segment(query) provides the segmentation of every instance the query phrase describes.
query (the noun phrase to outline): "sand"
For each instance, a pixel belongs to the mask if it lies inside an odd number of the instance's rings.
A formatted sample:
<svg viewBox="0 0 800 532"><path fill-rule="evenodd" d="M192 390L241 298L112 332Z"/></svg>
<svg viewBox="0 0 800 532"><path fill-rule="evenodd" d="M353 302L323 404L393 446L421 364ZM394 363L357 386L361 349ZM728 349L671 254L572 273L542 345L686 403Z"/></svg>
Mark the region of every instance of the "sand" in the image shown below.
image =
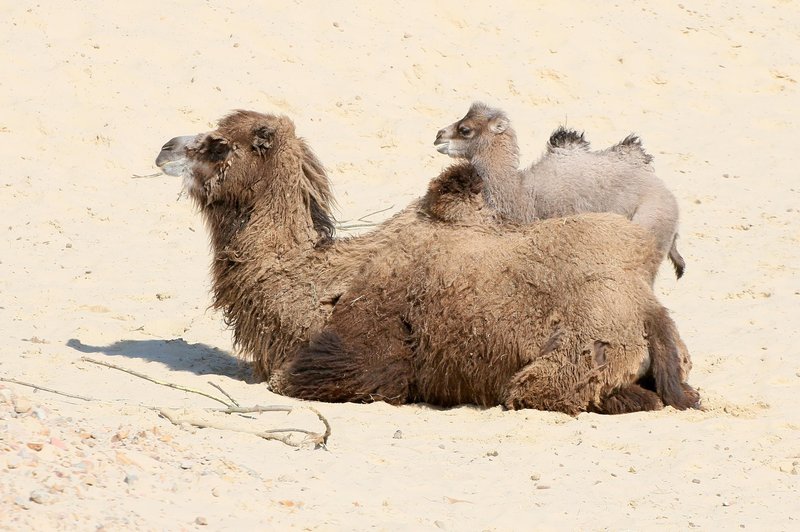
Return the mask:
<svg viewBox="0 0 800 532"><path fill-rule="evenodd" d="M295 529L457 530L796 529L800 526L800 415L794 402L800 394L800 222L800 183L797 172L800 10L795 2L668 3L648 1L611 7L589 2L506 2L465 7L464 2L341 2L209 3L140 1L114 4L99 1L6 3L0 10L0 160L0 232L0 376L92 399L73 398L0 381L0 528L12 530ZM506 109L519 135L524 162L537 159L550 132L561 123L579 129L600 149L636 131L655 158L656 170L678 198L682 216L679 244L688 272L679 282L664 265L655 290L672 313L695 360L690 382L703 394L705 411L664 411L612 417L465 407L443 410L422 406L315 404L332 425L327 449L297 448L242 432L173 425L151 407L171 407L188 416L223 405L207 397L174 389L83 360L85 356L218 396L217 384L244 405L295 405L293 413L273 412L233 420L244 430L294 427L320 432L322 424L299 402L270 393L238 362L222 318L209 308L208 241L201 219L180 192L180 180L157 174L153 161L163 143L173 136L206 130L233 108L289 114L330 171L343 221L388 207L382 218L406 206L449 161L431 146L437 130L462 116L474 99Z"/></svg>

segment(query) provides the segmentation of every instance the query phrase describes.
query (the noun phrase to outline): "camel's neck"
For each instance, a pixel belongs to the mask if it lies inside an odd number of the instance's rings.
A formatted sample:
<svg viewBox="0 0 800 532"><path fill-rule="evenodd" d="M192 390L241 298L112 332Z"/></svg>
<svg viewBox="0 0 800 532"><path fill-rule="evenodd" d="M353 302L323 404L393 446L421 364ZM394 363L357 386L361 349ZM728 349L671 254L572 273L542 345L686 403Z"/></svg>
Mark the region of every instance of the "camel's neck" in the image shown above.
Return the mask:
<svg viewBox="0 0 800 532"><path fill-rule="evenodd" d="M519 159L518 147L514 131L509 128L503 133L494 137L492 143L479 151L476 155L471 158L471 162L484 182L484 195L487 202L491 207L502 214L513 218L516 213L515 201L519 196L521 185L520 176L518 171Z"/></svg>
<svg viewBox="0 0 800 532"><path fill-rule="evenodd" d="M319 268L314 262L325 254L314 249L318 238L309 213L300 198L291 203L274 202L268 206L261 205L250 209L227 209L216 213L211 206L206 212L211 229L214 258L212 266L214 307L222 311L226 321L233 329L235 343L245 355L253 359L256 374L263 378L268 378L281 367L286 359L312 331L320 328L325 318L320 305L321 294L316 290L315 275Z"/></svg>

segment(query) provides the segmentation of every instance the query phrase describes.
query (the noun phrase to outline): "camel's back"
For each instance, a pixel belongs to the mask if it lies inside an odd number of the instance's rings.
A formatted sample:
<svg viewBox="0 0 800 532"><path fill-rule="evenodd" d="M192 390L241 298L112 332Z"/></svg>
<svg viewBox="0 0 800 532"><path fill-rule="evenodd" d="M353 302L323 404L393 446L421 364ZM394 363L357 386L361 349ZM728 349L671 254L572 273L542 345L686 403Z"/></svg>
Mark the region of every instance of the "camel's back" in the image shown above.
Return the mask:
<svg viewBox="0 0 800 532"><path fill-rule="evenodd" d="M655 175L651 166L639 158L610 150L595 152L583 150L560 150L546 155L539 161L523 172L523 179L532 198L537 218L549 218L587 212L613 212L630 219L643 199L665 188L662 182Z"/></svg>
<svg viewBox="0 0 800 532"><path fill-rule="evenodd" d="M495 273L500 276L533 274L538 271L558 275L567 283L570 276L582 276L614 266L641 273L646 276L654 275L661 259L651 235L647 230L614 213L585 213L566 217L542 220L526 225L444 226L437 230L431 245L422 244L426 251L415 256L430 269L453 269L468 272L470 264L480 265L479 271Z"/></svg>

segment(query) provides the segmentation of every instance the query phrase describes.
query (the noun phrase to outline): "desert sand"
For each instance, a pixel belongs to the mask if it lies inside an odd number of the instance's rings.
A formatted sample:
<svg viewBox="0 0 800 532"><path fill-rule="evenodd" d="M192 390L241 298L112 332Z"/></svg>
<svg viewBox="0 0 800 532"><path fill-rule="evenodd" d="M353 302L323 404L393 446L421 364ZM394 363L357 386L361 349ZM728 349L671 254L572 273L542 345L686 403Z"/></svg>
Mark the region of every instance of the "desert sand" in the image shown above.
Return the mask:
<svg viewBox="0 0 800 532"><path fill-rule="evenodd" d="M0 528L11 530L301 529L318 530L679 530L798 530L800 522L800 371L800 182L798 175L800 8L796 2L639 2L614 6L593 2L378 2L160 2L6 2L0 9L0 160L1 246L0 271L0 388ZM167 387L84 360L84 356L223 398L218 385L243 405L289 405L295 410L224 419L245 431L292 427L321 432L321 422L301 402L269 393L238 360L221 316L210 309L208 238L199 215L180 193L181 180L160 175L153 162L162 144L173 136L209 130L218 118L236 108L288 114L319 155L334 184L342 220L385 218L414 199L449 160L431 146L437 130L462 116L474 99L506 109L519 135L523 162L534 161L559 123L584 131L595 148L605 147L636 131L681 207L680 247L688 273L678 282L665 264L655 287L694 356L690 381L703 394L703 411L663 411L611 417L464 407L443 410L420 405L313 404L332 425L326 447L317 449L295 433L298 448L243 432L172 425L154 406L193 416L223 405L207 397ZM72 398L12 382L8 378L85 398Z"/></svg>

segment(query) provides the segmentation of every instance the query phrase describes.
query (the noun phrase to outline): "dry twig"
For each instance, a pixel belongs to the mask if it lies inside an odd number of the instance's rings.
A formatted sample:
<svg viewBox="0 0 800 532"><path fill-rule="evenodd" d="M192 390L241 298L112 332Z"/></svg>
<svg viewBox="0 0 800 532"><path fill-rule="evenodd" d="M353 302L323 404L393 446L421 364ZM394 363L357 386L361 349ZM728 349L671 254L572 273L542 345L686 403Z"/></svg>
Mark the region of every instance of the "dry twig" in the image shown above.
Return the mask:
<svg viewBox="0 0 800 532"><path fill-rule="evenodd" d="M163 407L139 405L145 408L156 411L162 416L174 424L179 426L184 423L200 428L211 428L252 434L266 440L274 440L293 447L300 447L307 441L311 441L317 448L325 446L331 433L331 426L327 419L316 409L310 406L304 406L315 414L325 427L325 431L321 434L310 430L298 428L283 428L260 430L239 429L228 424L206 420L180 414L176 409ZM271 412L292 412L294 407L283 405L257 405L250 407L240 407L233 397L228 394L219 386L209 382L229 398L236 406L231 405L215 397L205 393L175 384L157 380L146 375L111 364L86 357L81 357L84 361L122 371L157 384L176 389L201 395L215 400L224 404L227 408L205 408L201 410L211 413L237 414ZM113 404L119 404L68 393L6 377L0 377L0 381L21 385L67 397L88 401ZM306 439L299 443L292 441L288 433L298 433L306 435Z"/></svg>
<svg viewBox="0 0 800 532"><path fill-rule="evenodd" d="M239 406L239 403L229 394L219 385L211 381L208 381L208 384L216 388L217 389L227 397L231 402L231 403L237 407Z"/></svg>
<svg viewBox="0 0 800 532"><path fill-rule="evenodd" d="M10 378L0 377L0 381L8 382L12 383L55 394L71 398L78 399L86 401L93 401L94 399L78 395L72 394L67 393L26 382L20 381Z"/></svg>
<svg viewBox="0 0 800 532"><path fill-rule="evenodd" d="M121 371L157 384L179 390L204 396L223 404L228 407L232 406L227 402L214 396L198 390L167 382L158 380L141 373L109 363L97 360L87 357L81 357L81 360Z"/></svg>
<svg viewBox="0 0 800 532"><path fill-rule="evenodd" d="M185 423L195 427L240 432L254 435L266 440L275 440L293 447L301 447L305 441L310 440L317 448L325 445L330 434L330 427L328 422L320 413L312 409L327 428L323 434L304 429L294 428L286 428L259 430L253 429L242 429L234 427L227 423L204 419L190 415L182 414L174 409L161 408L157 411L172 423L179 426ZM232 409L239 413L239 411L266 411L265 408L272 410L285 407L254 407L252 408L240 408ZM285 433L298 433L306 435L306 440L298 443L291 440L290 435Z"/></svg>

